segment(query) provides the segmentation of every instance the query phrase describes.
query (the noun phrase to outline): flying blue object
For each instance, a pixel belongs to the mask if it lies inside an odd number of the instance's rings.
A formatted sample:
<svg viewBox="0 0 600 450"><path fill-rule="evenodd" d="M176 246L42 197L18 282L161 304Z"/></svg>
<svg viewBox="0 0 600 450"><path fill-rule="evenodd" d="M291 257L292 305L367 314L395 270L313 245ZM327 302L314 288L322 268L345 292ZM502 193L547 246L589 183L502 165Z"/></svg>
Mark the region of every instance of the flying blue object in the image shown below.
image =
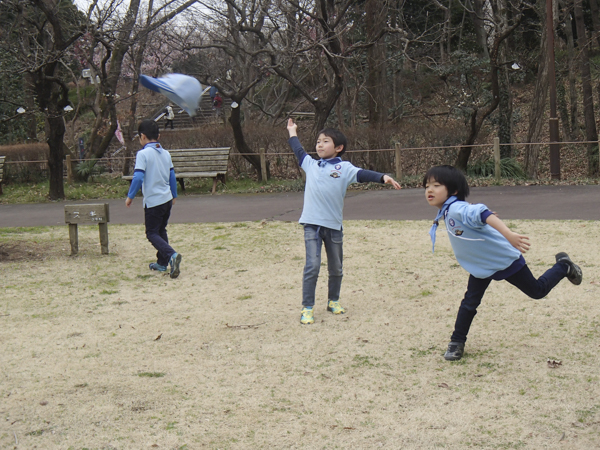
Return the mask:
<svg viewBox="0 0 600 450"><path fill-rule="evenodd" d="M155 78L144 75L140 75L140 83L145 87L149 89L162 94L172 101L184 110L191 116L195 115L203 92L201 84L196 78L186 75L174 73L168 74L160 78Z"/></svg>

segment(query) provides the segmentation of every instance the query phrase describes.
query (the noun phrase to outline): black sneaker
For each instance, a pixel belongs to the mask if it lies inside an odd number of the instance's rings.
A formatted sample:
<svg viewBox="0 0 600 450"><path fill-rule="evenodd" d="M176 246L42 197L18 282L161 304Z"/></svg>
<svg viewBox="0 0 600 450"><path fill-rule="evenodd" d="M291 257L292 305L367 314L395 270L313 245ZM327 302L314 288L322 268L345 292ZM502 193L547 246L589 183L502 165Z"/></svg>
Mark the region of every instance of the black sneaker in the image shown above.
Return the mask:
<svg viewBox="0 0 600 450"><path fill-rule="evenodd" d="M574 263L572 261L569 257L567 253L561 252L555 255L556 262L565 262L568 266L568 270L567 277L572 284L576 285L580 285L582 281L582 271L580 267Z"/></svg>
<svg viewBox="0 0 600 450"><path fill-rule="evenodd" d="M447 350L445 354L444 353L444 358L449 361L454 361L459 360L463 357L464 351L465 343L454 342L450 342Z"/></svg>

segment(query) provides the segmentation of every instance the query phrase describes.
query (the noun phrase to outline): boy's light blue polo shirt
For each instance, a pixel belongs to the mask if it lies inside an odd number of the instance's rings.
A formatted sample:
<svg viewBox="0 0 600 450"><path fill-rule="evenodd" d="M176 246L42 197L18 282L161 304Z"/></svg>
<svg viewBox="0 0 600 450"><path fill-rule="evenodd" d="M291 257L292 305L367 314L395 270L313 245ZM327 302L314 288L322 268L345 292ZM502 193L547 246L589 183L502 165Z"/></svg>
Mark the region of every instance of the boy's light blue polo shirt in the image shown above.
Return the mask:
<svg viewBox="0 0 600 450"><path fill-rule="evenodd" d="M328 160L316 160L311 157L305 157L300 165L306 174L306 181L303 211L299 223L316 225L338 230L342 229L344 199L349 184L357 182L357 174L360 169L338 157Z"/></svg>
<svg viewBox="0 0 600 450"><path fill-rule="evenodd" d="M134 173L140 171L144 173L142 188L144 206L149 208L161 205L173 199L170 184L170 173L173 167L170 154L157 142L152 142L147 144L137 153Z"/></svg>
<svg viewBox="0 0 600 450"><path fill-rule="evenodd" d="M484 221L489 214L484 214L488 209L484 204L470 204L465 201L455 201L448 207L444 218L451 245L457 260L462 267L476 278L486 278L491 277L498 272L503 271L522 258L520 251L511 245L509 241L499 232ZM522 263L518 268L525 264L523 258Z"/></svg>

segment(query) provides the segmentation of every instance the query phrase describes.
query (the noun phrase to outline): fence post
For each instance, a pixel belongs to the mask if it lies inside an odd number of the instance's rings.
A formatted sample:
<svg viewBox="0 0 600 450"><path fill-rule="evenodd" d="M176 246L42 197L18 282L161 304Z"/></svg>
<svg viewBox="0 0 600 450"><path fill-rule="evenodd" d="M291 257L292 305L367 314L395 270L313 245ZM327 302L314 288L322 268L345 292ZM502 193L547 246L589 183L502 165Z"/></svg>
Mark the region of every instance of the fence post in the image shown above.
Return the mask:
<svg viewBox="0 0 600 450"><path fill-rule="evenodd" d="M265 151L264 147L259 149L260 157L261 172L262 180L263 182L267 182L267 173L266 160Z"/></svg>
<svg viewBox="0 0 600 450"><path fill-rule="evenodd" d="M402 172L401 153L401 146L399 142L395 143L395 163L396 175L396 179L399 183L401 181L403 176Z"/></svg>
<svg viewBox="0 0 600 450"><path fill-rule="evenodd" d="M497 182L499 182L501 178L500 152L500 146L499 139L498 137L494 137L493 146L494 151L495 173L495 178Z"/></svg>
<svg viewBox="0 0 600 450"><path fill-rule="evenodd" d="M71 155L66 155L67 175L67 181L69 184L72 183L73 176L72 172Z"/></svg>

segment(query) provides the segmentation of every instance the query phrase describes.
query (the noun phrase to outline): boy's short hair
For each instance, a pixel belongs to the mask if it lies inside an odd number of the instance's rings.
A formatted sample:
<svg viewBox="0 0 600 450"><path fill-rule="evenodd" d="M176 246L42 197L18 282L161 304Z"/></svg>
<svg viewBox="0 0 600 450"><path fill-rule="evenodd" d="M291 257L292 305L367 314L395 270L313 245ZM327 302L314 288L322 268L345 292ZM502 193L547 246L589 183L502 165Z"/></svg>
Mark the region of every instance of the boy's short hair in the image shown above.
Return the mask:
<svg viewBox="0 0 600 450"><path fill-rule="evenodd" d="M150 119L145 119L139 124L138 129L138 135L144 134L149 140L157 140L159 136L159 128L158 124L154 121Z"/></svg>
<svg viewBox="0 0 600 450"><path fill-rule="evenodd" d="M446 187L450 196L455 195L459 200L464 201L470 192L467 180L462 171L450 165L441 165L439 166L434 166L428 170L423 179L423 188L432 179Z"/></svg>
<svg viewBox="0 0 600 450"><path fill-rule="evenodd" d="M346 152L347 148L347 139L345 135L340 131L336 129L330 128L326 128L318 132L317 136L320 136L322 134L332 139L334 143L335 147L343 145L343 150L337 154L341 156Z"/></svg>

